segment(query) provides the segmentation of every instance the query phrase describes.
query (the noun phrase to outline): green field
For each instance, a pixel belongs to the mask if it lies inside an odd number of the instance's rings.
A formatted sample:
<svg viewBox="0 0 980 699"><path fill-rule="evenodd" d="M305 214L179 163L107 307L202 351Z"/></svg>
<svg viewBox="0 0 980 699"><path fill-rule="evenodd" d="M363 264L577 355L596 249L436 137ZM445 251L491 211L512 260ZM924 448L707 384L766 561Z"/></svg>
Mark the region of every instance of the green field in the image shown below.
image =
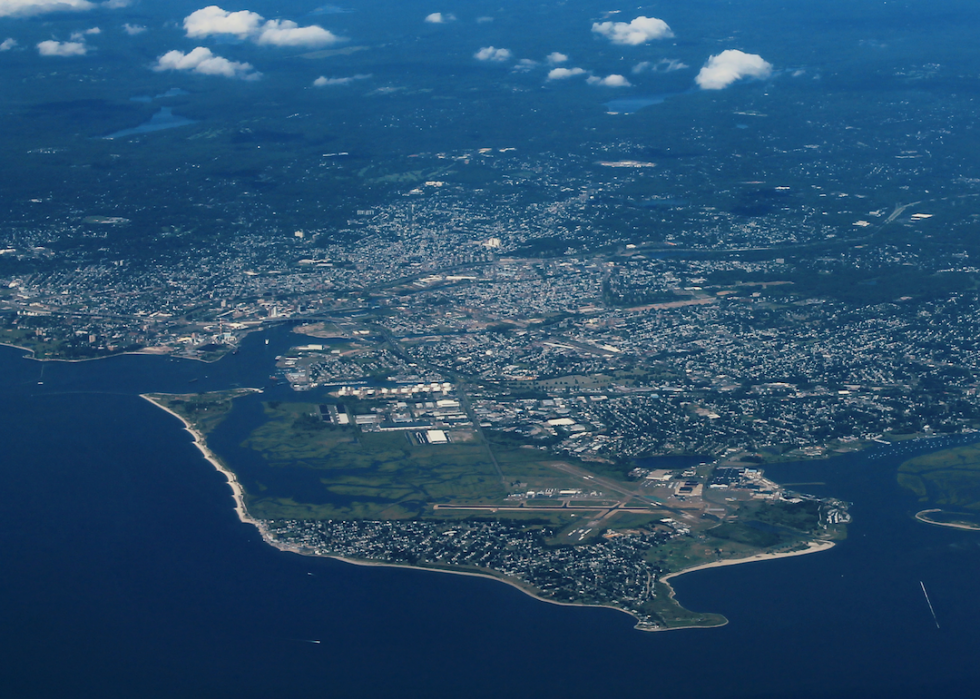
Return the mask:
<svg viewBox="0 0 980 699"><path fill-rule="evenodd" d="M462 512L469 516L544 518L556 526L575 523L569 516L544 512L511 513L433 510L434 504L464 506L516 506L520 502L506 499L508 493L548 489L584 488L588 484L579 477L551 468L552 458L544 452L505 441L489 444L478 432L469 428L449 430L449 444L421 444L416 430L377 432L333 425L320 418L316 403L272 402L263 404L267 420L250 433L241 446L261 456L260 467L239 474L248 492L248 509L257 517L273 519L404 519L422 517L458 518ZM169 406L184 414L194 409L193 421L204 415L209 422L218 408L201 408L222 400L216 396L199 403L188 400ZM562 506L558 499L534 500L534 507ZM608 493L601 501L606 504L613 502Z"/></svg>
<svg viewBox="0 0 980 699"><path fill-rule="evenodd" d="M953 508L980 511L980 445L971 445L937 452L912 459L900 465L897 478L900 485L916 494L922 504L940 508Z"/></svg>
<svg viewBox="0 0 980 699"><path fill-rule="evenodd" d="M507 499L508 494L547 490L579 489L585 492L573 498L575 506L610 507L622 497L614 492L591 498L587 494L592 486L581 475L556 470L554 458L539 449L530 448L509 437L493 436L489 442L473 428L449 429L449 444L420 443L419 430L391 431L365 431L353 426L336 426L322 419L316 403L274 401L263 403L265 419L239 446L258 457L242 462L228 454L218 457L235 459L234 469L246 491L249 511L256 517L270 519L405 519L425 517L452 519L483 517L541 521L561 530L574 527L580 516L562 510L562 498L541 498L528 502L528 512L504 512L442 509L434 510L433 505L453 506L516 507L522 500ZM250 391L243 389L233 391L182 395L153 394L150 398L188 420L205 436L217 428L232 410L234 399ZM616 518L609 527L632 526L651 518L640 514ZM595 464L603 468L586 471L608 477L619 475L605 464Z"/></svg>
<svg viewBox="0 0 980 699"><path fill-rule="evenodd" d="M304 403L268 403L264 406L269 420L253 431L243 445L259 453L270 471L261 479L268 490L250 497L249 507L257 516L269 518L286 517L310 519L400 519L420 516L431 503L483 504L497 502L506 495L503 484L495 471L485 444L476 437L439 445L419 444L412 431L366 432L331 425L320 418L315 405ZM297 469L313 470L321 492L309 492L303 503L275 493L276 472Z"/></svg>
<svg viewBox="0 0 980 699"><path fill-rule="evenodd" d="M818 529L820 521L820 504L815 501L804 501L796 503L783 502L775 503L751 503L740 509L738 521L724 522L706 531L706 534L716 540L723 540L731 544L741 544L756 548L780 547L797 543Z"/></svg>
<svg viewBox="0 0 980 699"><path fill-rule="evenodd" d="M666 628L673 629L709 627L726 625L729 621L721 614L694 612L683 607L675 600L672 589L666 583L656 582L655 587L656 596L644 606L644 610L660 619Z"/></svg>

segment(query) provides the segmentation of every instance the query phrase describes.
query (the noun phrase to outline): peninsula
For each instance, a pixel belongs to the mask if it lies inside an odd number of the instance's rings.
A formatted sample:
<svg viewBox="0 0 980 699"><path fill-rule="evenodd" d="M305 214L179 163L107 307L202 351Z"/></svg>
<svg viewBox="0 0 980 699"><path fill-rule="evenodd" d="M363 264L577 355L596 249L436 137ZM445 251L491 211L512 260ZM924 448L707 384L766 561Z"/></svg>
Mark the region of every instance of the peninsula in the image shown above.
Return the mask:
<svg viewBox="0 0 980 699"><path fill-rule="evenodd" d="M727 622L721 615L688 611L675 600L669 579L703 567L749 562L822 550L844 535L848 517L844 503L792 494L766 478L758 466L738 459L691 459L685 467L623 470L612 463L560 457L489 429L419 414L395 429L385 429L388 420L366 410L388 404L387 396L352 402L341 387L321 395L303 391L301 401L271 401L251 390L181 395L153 394L144 397L180 419L208 460L229 479L239 518L256 527L267 543L284 550L366 564L406 566L496 578L547 602L610 607L632 614L643 631L717 626ZM234 414L238 404L265 417L242 446L257 455L246 469L210 449L206 439ZM465 409L472 397L456 384L429 385L393 390L396 398L411 397L419 413Z"/></svg>
<svg viewBox="0 0 980 699"><path fill-rule="evenodd" d="M920 503L929 506L915 514L915 519L928 524L965 530L980 531L980 444L970 444L940 451L911 459L901 464L897 477L900 485L917 495Z"/></svg>

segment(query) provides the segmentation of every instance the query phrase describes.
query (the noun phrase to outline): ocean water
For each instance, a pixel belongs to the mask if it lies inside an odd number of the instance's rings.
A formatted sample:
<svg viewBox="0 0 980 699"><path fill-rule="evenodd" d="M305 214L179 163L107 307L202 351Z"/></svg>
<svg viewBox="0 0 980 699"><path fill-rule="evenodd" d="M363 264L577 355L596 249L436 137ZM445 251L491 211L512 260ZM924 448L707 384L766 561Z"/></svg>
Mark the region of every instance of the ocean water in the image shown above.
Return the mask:
<svg viewBox="0 0 980 699"><path fill-rule="evenodd" d="M980 535L918 524L910 518L917 506L895 483L894 470L908 454L845 457L834 461L773 467L767 473L787 482L824 481L813 488L854 502L851 538L826 553L705 571L676 580L677 596L691 608L722 612L732 622L723 628L650 634L634 631L630 617L614 611L544 604L495 581L405 569L357 566L275 551L236 518L225 480L204 461L177 420L139 398L137 393L265 384L271 359L291 343L287 328L247 339L239 353L214 364L135 356L75 364L33 362L16 349L0 348L0 689L8 697L517 697L617 695L623 697L905 697L970 695L980 678L975 661ZM920 590L921 580L929 591L941 628L937 629Z"/></svg>

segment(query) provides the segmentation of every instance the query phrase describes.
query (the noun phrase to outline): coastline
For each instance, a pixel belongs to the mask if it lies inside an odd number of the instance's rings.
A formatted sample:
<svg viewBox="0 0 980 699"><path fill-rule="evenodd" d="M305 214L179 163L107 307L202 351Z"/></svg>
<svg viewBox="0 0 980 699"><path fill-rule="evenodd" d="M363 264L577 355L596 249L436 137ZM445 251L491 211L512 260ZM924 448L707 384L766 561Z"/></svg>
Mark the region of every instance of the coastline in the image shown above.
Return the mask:
<svg viewBox="0 0 980 699"><path fill-rule="evenodd" d="M658 582L663 584L667 588L669 598L676 603L676 591L669 581L674 578L690 573L706 569L724 567L762 561L810 554L830 549L834 546L834 542L823 540L807 542L806 549L779 553L761 553L743 558L722 560L695 566L670 573L660 578ZM699 628L718 628L729 623L727 619L721 624L665 628L659 629L664 631Z"/></svg>
<svg viewBox="0 0 980 699"><path fill-rule="evenodd" d="M936 526L951 528L968 531L980 531L980 526L973 526L965 524L938 522L928 518L927 515L931 513L944 511L940 508L934 508L917 512L914 517L917 521Z"/></svg>
<svg viewBox="0 0 980 699"><path fill-rule="evenodd" d="M659 582L669 585L668 581L673 578L693 572L701 570L782 558L792 557L820 552L834 547L835 543L827 540L809 541L805 549L784 552L762 553L743 558L722 560L695 566L668 574L660 578Z"/></svg>
<svg viewBox="0 0 980 699"><path fill-rule="evenodd" d="M26 352L31 360L41 362L52 362L75 363L95 361L128 355L161 356L200 362L210 364L217 362L226 356L228 352L223 353L218 357L211 359L172 354L166 346L159 346L147 347L140 350L132 351L117 352L100 356L75 359L71 359L55 357L38 358L35 350L31 348L0 341L0 346L8 347ZM294 322L292 318L283 318L270 321L260 321L259 324L245 329L239 339L243 339L254 332L263 330L267 326L273 326L287 322Z"/></svg>
<svg viewBox="0 0 980 699"><path fill-rule="evenodd" d="M222 464L220 460L208 447L204 435L182 416L145 394L139 394L143 399L180 420L185 430L192 435L195 445L207 461L220 473L224 475L232 491L236 513L240 521L255 527L265 543L278 550L305 556L334 559L348 564L369 567L385 567L420 570L432 572L483 578L510 585L536 600L560 606L611 609L631 616L636 622L634 628L639 631L654 632L701 628L717 628L728 624L727 618L722 623L671 627L650 624L641 620L628 610L609 604L599 604L564 602L540 596L530 587L490 572L468 571L355 558L334 554L322 554L297 546L291 546L283 543L270 534L264 522L254 518L248 513L245 501L245 492L234 473ZM835 544L829 540L809 541L805 549L779 553L763 553L743 558L717 561L699 565L668 574L656 581L666 586L670 600L676 605L675 591L668 581L672 578L700 570L814 553L832 548ZM258 392L262 389L249 389Z"/></svg>
<svg viewBox="0 0 980 699"><path fill-rule="evenodd" d="M235 511L240 521L253 526L258 530L265 542L281 550L293 550L279 545L268 532L264 524L259 520L254 519L248 512L245 503L245 492L234 473L223 465L214 453L208 448L204 435L195 428L182 416L160 403L154 400L147 394L140 394L140 397L162 410L178 419L183 425L185 430L191 434L194 440L194 444L210 464L220 473L225 476L232 491L235 507ZM260 393L261 389L250 389Z"/></svg>
<svg viewBox="0 0 980 699"><path fill-rule="evenodd" d="M489 572L467 571L417 565L351 558L340 555L330 554L320 554L301 549L277 547L281 550L286 550L306 556L331 559L354 565L368 567L388 567L481 578L495 581L511 586L538 601L560 606L571 607L583 607L609 609L623 613L637 620L636 629L644 631L670 630L663 628L645 628L633 613L614 605L586 603L564 602L540 596L530 588L520 583Z"/></svg>
<svg viewBox="0 0 980 699"><path fill-rule="evenodd" d="M484 578L494 580L511 586L539 601L560 606L601 608L615 610L633 617L637 622L634 629L647 632L659 632L689 629L700 629L719 628L729 623L727 619L717 624L711 624L669 627L665 626L648 626L629 611L613 605L568 602L564 602L540 596L528 587L517 582L489 573L455 570L417 565L412 565L351 558L339 555L314 553L308 550L274 544L277 548L308 556L328 558L359 566L391 567ZM834 548L834 542L824 540L808 542L805 549L779 553L763 553L743 558L719 561L699 565L663 576L657 582L663 583L668 589L669 598L676 604L675 591L668 581L675 577L700 570L810 554Z"/></svg>
<svg viewBox="0 0 980 699"><path fill-rule="evenodd" d="M722 560L698 565L668 574L660 578L659 582L664 583L673 590L668 581L673 578L693 572L708 569L782 558L792 557L820 552L834 547L835 543L827 540L808 541L805 549L784 552L762 553L743 558Z"/></svg>
<svg viewBox="0 0 980 699"><path fill-rule="evenodd" d="M140 394L141 398L178 419L187 431L193 436L195 445L209 463L226 478L232 490L236 513L240 521L255 527L262 537L264 542L281 551L307 556L332 559L359 566L391 567L484 578L510 585L537 600L561 606L601 608L615 610L636 618L631 612L612 605L562 602L539 596L527 587L519 583L493 574L473 571L452 570L441 568L351 558L339 555L319 554L303 548L283 544L270 534L263 521L253 518L248 512L245 503L245 492L234 473L223 465L214 453L208 448L204 435L194 427L182 416L153 399L147 394ZM638 619L636 629L647 631L668 630L660 628L645 628ZM260 388L251 390L261 392Z"/></svg>
<svg viewBox="0 0 980 699"><path fill-rule="evenodd" d="M89 357L77 359L70 359L54 357L40 358L36 356L36 351L31 348L4 342L0 342L0 346L7 347L25 352L29 360L40 362L80 363L97 361L122 356L161 356L200 362L205 363L213 363L220 360L224 355L216 359L208 360L195 357L175 356L167 352L156 351L152 348L146 348L142 350L121 352L95 357Z"/></svg>

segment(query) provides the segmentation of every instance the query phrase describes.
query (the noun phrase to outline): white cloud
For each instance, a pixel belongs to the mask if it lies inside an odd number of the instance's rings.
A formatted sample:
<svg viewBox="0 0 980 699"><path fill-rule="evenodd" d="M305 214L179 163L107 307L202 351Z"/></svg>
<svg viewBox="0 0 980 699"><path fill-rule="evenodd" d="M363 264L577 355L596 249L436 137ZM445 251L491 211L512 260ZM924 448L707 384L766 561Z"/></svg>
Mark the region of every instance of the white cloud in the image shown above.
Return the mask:
<svg viewBox="0 0 980 699"><path fill-rule="evenodd" d="M99 3L95 3L88 0L0 0L0 17L32 16L47 13L73 11L86 11L100 6L109 9L115 9L125 7L131 4L131 0L109 0Z"/></svg>
<svg viewBox="0 0 980 699"><path fill-rule="evenodd" d="M100 27L94 27L87 30L79 31L72 33L70 38L74 41L79 41L84 40L85 35L97 35L102 33Z"/></svg>
<svg viewBox="0 0 980 699"><path fill-rule="evenodd" d="M186 54L177 50L173 50L159 57L153 69L158 72L167 70L188 71L208 75L213 75L250 80L258 79L262 75L253 71L253 67L249 63L231 61L222 57L214 55L207 47L198 47Z"/></svg>
<svg viewBox="0 0 980 699"><path fill-rule="evenodd" d="M665 58L655 63L646 61L636 64L632 69L632 74L641 74L645 72L671 72L689 68L688 65L677 59L667 59Z"/></svg>
<svg viewBox="0 0 980 699"><path fill-rule="evenodd" d="M134 36L142 33L148 30L146 27L141 25L134 25L127 23L122 26L124 30L129 36Z"/></svg>
<svg viewBox="0 0 980 699"><path fill-rule="evenodd" d="M630 87L631 84L624 76L616 74L612 74L602 78L595 76L590 76L587 80L588 84L610 87Z"/></svg>
<svg viewBox="0 0 980 699"><path fill-rule="evenodd" d="M4 51L8 51L16 47L18 43L14 38L8 38L1 43L0 44L0 52Z"/></svg>
<svg viewBox="0 0 980 699"><path fill-rule="evenodd" d="M479 24L493 22L494 18L490 16L482 16L477 18L477 23L481 23Z"/></svg>
<svg viewBox="0 0 980 699"><path fill-rule="evenodd" d="M547 62L553 65L563 64L569 60L568 56L559 52L553 52L546 57Z"/></svg>
<svg viewBox="0 0 980 699"><path fill-rule="evenodd" d="M428 23L439 24L455 21L456 17L452 14L444 14L440 12L435 12L426 16L424 21Z"/></svg>
<svg viewBox="0 0 980 699"><path fill-rule="evenodd" d="M674 34L666 23L659 19L640 16L628 23L624 22L612 22L594 23L591 31L607 38L614 44L627 45L638 45L654 39L672 38Z"/></svg>
<svg viewBox="0 0 980 699"><path fill-rule="evenodd" d="M264 24L255 40L259 45L292 46L320 46L337 42L342 39L327 30L315 25L300 27L294 22L286 20L270 20Z"/></svg>
<svg viewBox="0 0 980 699"><path fill-rule="evenodd" d="M184 20L183 25L188 37L199 38L223 34L236 36L241 39L247 38L257 33L263 20L262 16L254 12L244 10L236 12L228 12L214 5L196 11L187 16Z"/></svg>
<svg viewBox="0 0 980 699"><path fill-rule="evenodd" d="M83 42L62 42L51 40L37 43L37 48L40 55L45 56L54 56L65 57L86 55L88 48Z"/></svg>
<svg viewBox="0 0 980 699"><path fill-rule="evenodd" d="M53 12L90 10L96 6L87 0L0 0L0 17L15 16L27 16Z"/></svg>
<svg viewBox="0 0 980 699"><path fill-rule="evenodd" d="M201 38L220 35L233 36L243 40L248 39L260 45L287 46L321 46L341 41L340 37L317 25L302 27L289 20L266 20L257 13L245 10L234 12L228 12L217 6L209 6L192 13L185 18L183 24L187 36L191 38Z"/></svg>
<svg viewBox="0 0 980 699"><path fill-rule="evenodd" d="M514 66L513 71L514 72L524 73L529 72L538 66L538 62L531 59L521 59L518 64Z"/></svg>
<svg viewBox="0 0 980 699"><path fill-rule="evenodd" d="M370 78L371 74L356 74L358 75L336 78L328 78L324 76L320 76L313 82L314 86L319 87L341 85L347 85L355 81Z"/></svg>
<svg viewBox="0 0 980 699"><path fill-rule="evenodd" d="M581 68L575 67L577 68L554 68L548 73L547 80L558 80L567 79L579 75L585 74L587 71Z"/></svg>
<svg viewBox="0 0 980 699"><path fill-rule="evenodd" d="M748 78L764 79L770 76L772 72L772 66L758 55L745 53L738 50L726 50L719 54L710 57L695 79L698 86L705 90L717 90L722 89L741 79Z"/></svg>
<svg viewBox="0 0 980 699"><path fill-rule="evenodd" d="M492 46L480 48L480 50L473 56L479 60L486 61L503 62L509 60L512 55L510 50L502 48L499 49Z"/></svg>

